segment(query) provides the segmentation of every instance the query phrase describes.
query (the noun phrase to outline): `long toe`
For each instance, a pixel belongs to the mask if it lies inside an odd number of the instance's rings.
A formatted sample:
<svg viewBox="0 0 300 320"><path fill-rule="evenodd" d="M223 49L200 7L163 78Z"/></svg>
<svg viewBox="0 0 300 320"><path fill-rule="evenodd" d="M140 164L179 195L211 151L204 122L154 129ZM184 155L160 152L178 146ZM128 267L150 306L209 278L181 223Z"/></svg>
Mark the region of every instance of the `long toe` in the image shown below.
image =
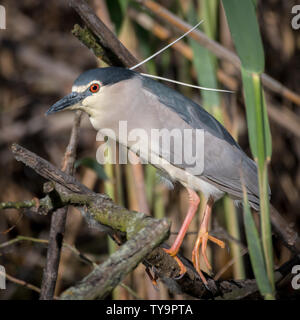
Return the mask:
<svg viewBox="0 0 300 320"><path fill-rule="evenodd" d="M177 257L176 252L171 251L173 250L163 248L164 251L168 254L175 259L180 269L180 277L184 275L187 271L186 267L184 265L181 260Z"/></svg>
<svg viewBox="0 0 300 320"><path fill-rule="evenodd" d="M193 249L192 254L192 261L194 266L196 270L199 269L200 269L200 252L201 238L200 241L196 241L196 242Z"/></svg>
<svg viewBox="0 0 300 320"><path fill-rule="evenodd" d="M192 258L193 264L197 272L205 285L207 285L207 281L200 268L200 254L202 239L203 241L202 237L199 237L196 242L194 248L193 247Z"/></svg>
<svg viewBox="0 0 300 320"><path fill-rule="evenodd" d="M222 241L217 238L214 237L210 235L208 235L208 239L213 242L215 243L223 249L224 247L225 249L225 242Z"/></svg>
<svg viewBox="0 0 300 320"><path fill-rule="evenodd" d="M206 254L207 246L208 239L208 235L207 233L203 235L202 245L201 248L201 252L205 263L208 269L211 270L212 268L208 260L207 253Z"/></svg>

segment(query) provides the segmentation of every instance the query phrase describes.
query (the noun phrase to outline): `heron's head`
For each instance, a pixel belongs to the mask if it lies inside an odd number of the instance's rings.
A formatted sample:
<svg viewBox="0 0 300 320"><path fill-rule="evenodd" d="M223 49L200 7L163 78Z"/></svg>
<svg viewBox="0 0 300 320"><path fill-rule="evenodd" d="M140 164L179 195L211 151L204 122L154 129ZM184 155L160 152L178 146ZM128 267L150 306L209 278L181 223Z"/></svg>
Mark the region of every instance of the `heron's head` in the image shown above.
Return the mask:
<svg viewBox="0 0 300 320"><path fill-rule="evenodd" d="M51 106L46 113L47 115L64 110L81 110L87 113L91 116L93 116L97 110L105 103L110 103L116 99L122 99L122 93L125 93L122 89L122 84L124 84L136 75L136 73L127 69L119 67L108 67L106 68L100 68L88 70L80 75L75 81L72 87L72 92ZM116 90L111 90L114 86Z"/></svg>

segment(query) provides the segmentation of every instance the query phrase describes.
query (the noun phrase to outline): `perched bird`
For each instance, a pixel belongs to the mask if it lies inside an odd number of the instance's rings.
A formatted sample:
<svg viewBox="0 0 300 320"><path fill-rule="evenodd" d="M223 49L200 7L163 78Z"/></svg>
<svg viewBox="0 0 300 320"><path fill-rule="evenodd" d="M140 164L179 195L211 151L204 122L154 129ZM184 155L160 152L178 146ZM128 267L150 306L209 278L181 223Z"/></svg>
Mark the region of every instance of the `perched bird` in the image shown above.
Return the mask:
<svg viewBox="0 0 300 320"><path fill-rule="evenodd" d="M247 192L250 205L254 210L259 210L259 195L257 169L255 162L248 157L229 133L217 120L199 105L176 91L154 80L144 76L134 71L118 67L109 67L89 70L81 74L74 82L71 93L54 104L46 113L51 114L65 109L75 110L81 110L87 113L94 128L100 131L106 128L112 129L116 134L112 138L134 151L143 159L147 158L171 183L179 182L187 189L189 197L189 206L187 214L177 237L171 248L166 251L177 260L183 274L186 270L184 266L176 256L189 226L197 210L200 201L196 191L202 191L207 201L201 225L193 251L192 258L194 266L204 282L207 283L200 269L200 256L202 255L207 266L211 268L206 255L207 243L209 239L224 248L224 242L209 235L208 230L210 216L214 202L227 194L238 204L243 199L242 180ZM151 144L141 135L139 149L137 145L119 132L119 121L126 121L128 132L138 128L143 129L147 137L151 137ZM172 132L183 133L166 146L161 143L161 137L166 138ZM154 129L160 130L161 136L157 138L151 136ZM192 133L189 139L185 139L184 134L189 129ZM196 130L202 132L202 138L197 140Z"/></svg>

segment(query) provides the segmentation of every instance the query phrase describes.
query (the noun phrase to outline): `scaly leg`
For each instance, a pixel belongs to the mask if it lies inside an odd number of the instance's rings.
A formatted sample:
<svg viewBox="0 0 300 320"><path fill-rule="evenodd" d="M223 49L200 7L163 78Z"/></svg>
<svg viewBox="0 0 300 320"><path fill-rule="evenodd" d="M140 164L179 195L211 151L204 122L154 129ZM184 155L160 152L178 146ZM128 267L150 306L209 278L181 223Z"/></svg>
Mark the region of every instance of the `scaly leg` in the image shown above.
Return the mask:
<svg viewBox="0 0 300 320"><path fill-rule="evenodd" d="M209 198L206 205L203 218L193 251L192 256L192 258L193 264L200 276L202 280L206 285L208 283L207 282L200 268L200 248L201 250L201 255L203 256L205 264L207 265L208 269L211 269L211 266L209 262L206 254L207 244L208 240L210 240L218 245L223 248L225 247L225 243L217 238L213 237L208 234L208 226L213 204L214 202L212 198Z"/></svg>
<svg viewBox="0 0 300 320"><path fill-rule="evenodd" d="M178 257L176 257L176 256L183 241L184 237L193 218L196 212L200 202L200 200L197 194L194 190L190 189L187 188L187 189L189 196L189 206L187 214L179 232L173 244L170 249L164 249L168 254L175 258L180 268L180 274L182 275L186 272L186 268L185 267Z"/></svg>

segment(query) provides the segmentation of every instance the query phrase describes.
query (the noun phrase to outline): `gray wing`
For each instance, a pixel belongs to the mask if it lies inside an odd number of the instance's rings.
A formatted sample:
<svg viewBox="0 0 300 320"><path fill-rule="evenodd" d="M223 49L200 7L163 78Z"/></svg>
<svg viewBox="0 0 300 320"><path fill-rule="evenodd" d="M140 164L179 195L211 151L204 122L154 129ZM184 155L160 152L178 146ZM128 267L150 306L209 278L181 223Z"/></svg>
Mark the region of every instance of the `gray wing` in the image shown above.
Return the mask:
<svg viewBox="0 0 300 320"><path fill-rule="evenodd" d="M230 145L225 141L210 135L206 135L205 140L205 158L204 169L202 178L206 181L214 185L223 191L227 193L237 200L243 199L242 184L242 179L243 179L247 192L249 201L253 208L257 210L259 207L259 194L257 172L257 168L255 162L248 157L246 155L242 150L234 146Z"/></svg>
<svg viewBox="0 0 300 320"><path fill-rule="evenodd" d="M158 82L146 77L142 77L143 87L158 96L160 102L167 106L179 115L182 119L195 128L203 129L208 132L209 132L215 136L225 140L232 145L234 145L240 149L240 147L226 129L211 115L203 108L199 105L176 91Z"/></svg>
<svg viewBox="0 0 300 320"><path fill-rule="evenodd" d="M159 97L159 101L175 112L187 123L193 128L198 129L204 129L205 133L205 141L204 170L201 178L214 185L221 190L227 193L237 200L243 199L241 180L241 172L247 190L249 201L254 209L259 209L259 193L256 163L247 156L223 125L199 105L184 96L178 92L158 82L148 78L142 77L143 87Z"/></svg>

